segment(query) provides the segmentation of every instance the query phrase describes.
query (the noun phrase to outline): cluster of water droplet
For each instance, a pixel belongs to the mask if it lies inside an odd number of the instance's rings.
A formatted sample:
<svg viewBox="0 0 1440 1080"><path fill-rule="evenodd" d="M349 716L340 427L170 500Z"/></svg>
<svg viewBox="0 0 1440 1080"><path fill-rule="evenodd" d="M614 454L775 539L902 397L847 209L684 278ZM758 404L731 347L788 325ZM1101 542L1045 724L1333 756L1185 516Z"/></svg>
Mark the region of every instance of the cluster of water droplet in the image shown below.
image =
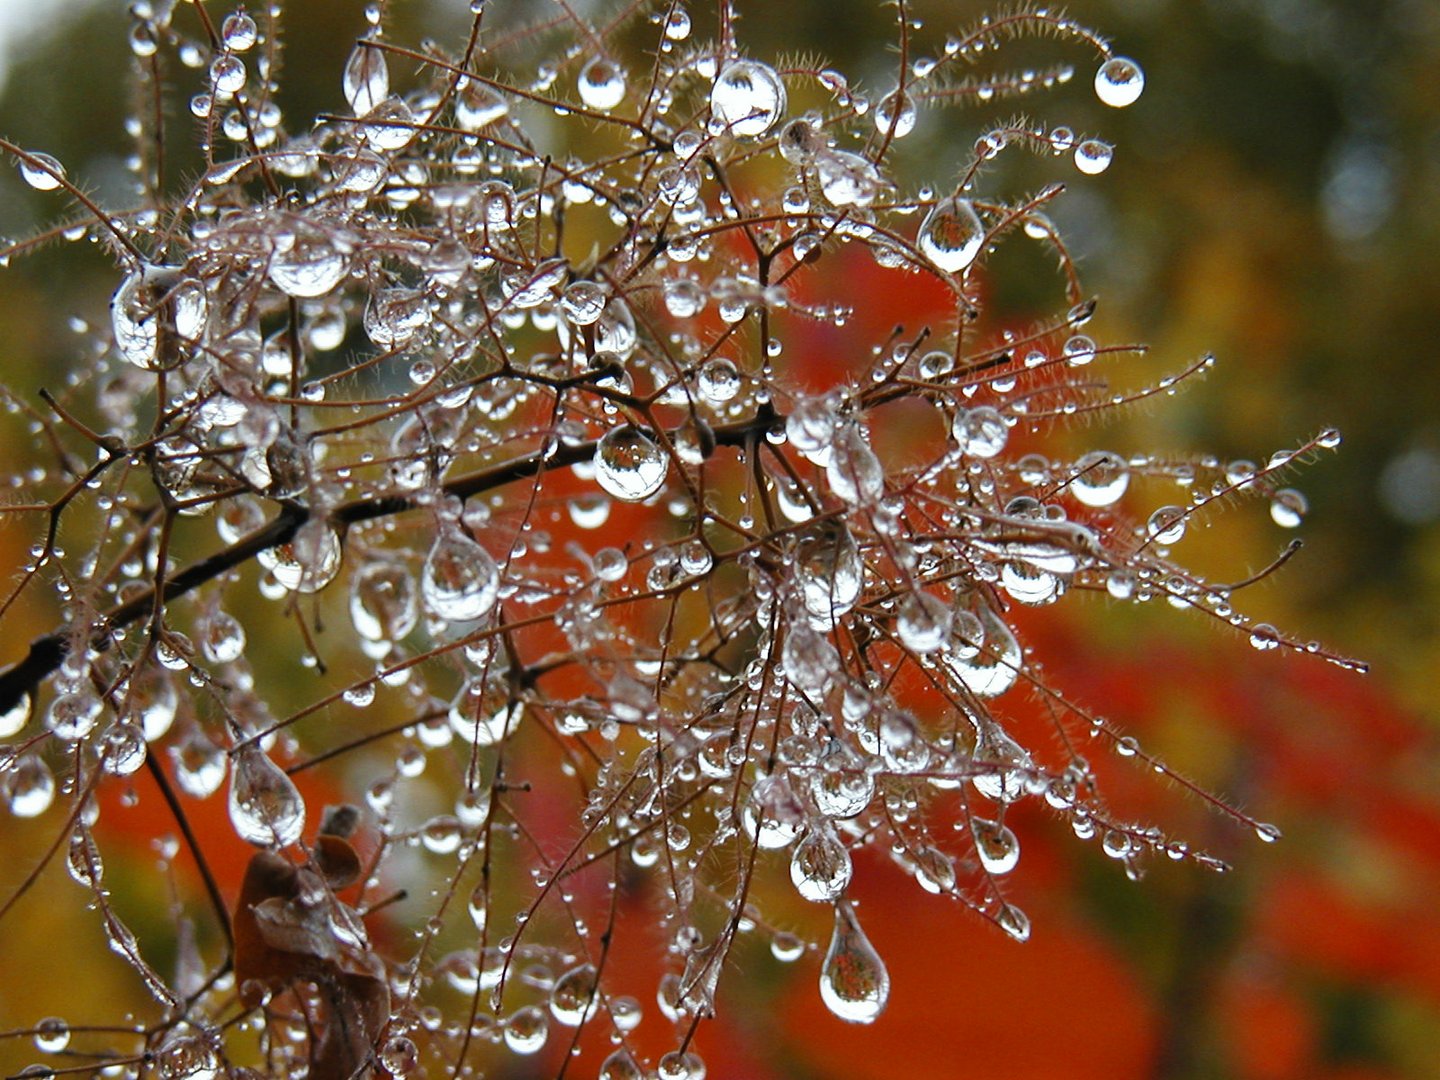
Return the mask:
<svg viewBox="0 0 1440 1080"><path fill-rule="evenodd" d="M762 916L767 872L833 913L828 944L817 942L821 998L844 1021L872 1022L885 1007L890 981L851 896L857 850L869 849L1023 941L1030 923L1001 887L1021 857L1008 809L1040 798L1135 875L1152 853L1219 865L1150 827L1110 817L1085 757L1021 746L1006 724L1005 694L1041 682L1011 615L1081 589L1202 611L1245 630L1258 649L1296 644L1233 611L1230 588L1205 583L1167 558L1210 504L1240 492L1266 492L1277 524L1298 525L1306 500L1278 478L1332 433L1259 464L1093 452L1056 461L1035 437L1051 422L1174 391L1175 376L1127 396L1100 391L1088 366L1108 350L1081 331L1095 310L1072 285L1068 309L1025 333L987 325L976 284L997 244L1057 239L1044 212L1060 186L1013 204L975 188L980 166L1011 146L1071 156L1082 174L1104 171L1112 148L1066 128L1011 124L984 131L961 175L911 193L890 165L908 136L950 104L1063 87L1073 67L964 80L1013 35L1056 37L1099 58L1094 91L1110 107L1134 103L1145 77L1087 29L1044 9L1022 9L943 40L873 101L831 69L783 75L730 40L696 42L684 6L659 5L644 72L588 34L519 83L528 36L455 54L392 44L378 6L338 80L347 109L313 123L287 124L275 100L276 22L233 11L206 41L185 40L162 5L135 5L132 47L143 58L169 47L201 76L189 109L201 127L207 170L167 211L102 215L80 230L110 244L122 265L93 371L96 464L73 508L58 476L34 483L93 545L76 559L48 539L36 546L26 582L63 563L69 621L48 646L56 662L27 683L11 671L0 718L4 804L20 819L72 800L71 875L103 896L92 789L151 765L193 801L226 788L234 832L258 848L297 851L313 834L294 771L322 768L355 792L379 845L361 909L402 876L423 880L415 951L386 957L394 1015L376 1059L391 1076L419 1075L425 1055L536 1054L586 1023L606 1023L615 1045L601 1076L651 1076L628 1038L647 1009L604 988L603 915L584 907L585 874L662 904L669 941L657 1012L682 1035L657 1075L696 1080L705 1070L686 1033L710 1012L726 957L749 938L787 964L806 954L805 940ZM817 324L845 325L843 309L808 307L798 283L864 262L896 276L928 275L953 295L953 317L904 340L850 343L819 392L793 376ZM573 827L541 845L526 824L535 807L509 775L545 764L581 788ZM193 1006L151 1042L176 1075L211 1075L221 1043ZM935 418L923 460L886 454L886 406L905 398ZM53 156L6 145L31 188L83 197ZM1106 722L1068 707L1056 722L1163 770ZM303 1063L306 1040L272 1012L264 1025L272 1059ZM603 141L589 156L540 129L570 118ZM530 900L497 885L491 859L534 873ZM307 675L283 686L270 676L278 634ZM142 966L132 934L101 904L116 951ZM34 1036L47 1054L67 1045L68 1027L47 1019ZM237 989L220 975L204 991L215 1021ZM891 691L919 681L936 689L923 711ZM770 187L732 183L759 157ZM460 911L470 945L443 953ZM820 105L802 114L789 105L801 83ZM948 844L929 822L956 818ZM1161 484L1179 493L1151 512Z"/></svg>

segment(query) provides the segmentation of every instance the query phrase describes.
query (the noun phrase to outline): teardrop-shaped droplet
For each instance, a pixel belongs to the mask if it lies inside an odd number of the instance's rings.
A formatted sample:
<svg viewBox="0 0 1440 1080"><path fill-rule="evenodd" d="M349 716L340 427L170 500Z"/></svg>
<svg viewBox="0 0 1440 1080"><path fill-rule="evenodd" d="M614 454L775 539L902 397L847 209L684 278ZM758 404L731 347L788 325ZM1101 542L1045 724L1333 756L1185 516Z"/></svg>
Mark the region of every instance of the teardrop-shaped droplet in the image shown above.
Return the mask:
<svg viewBox="0 0 1440 1080"><path fill-rule="evenodd" d="M1002 875L1010 872L1018 863L1020 853L1018 840L1012 830L999 822L977 817L971 819L971 829L979 858L986 871L993 875Z"/></svg>
<svg viewBox="0 0 1440 1080"><path fill-rule="evenodd" d="M813 902L828 902L838 899L849 885L852 875L852 861L848 850L838 837L833 827L827 822L812 828L792 853L790 871L792 882L802 897Z"/></svg>
<svg viewBox="0 0 1440 1080"><path fill-rule="evenodd" d="M389 96L389 73L384 54L381 50L362 43L354 48L343 71L342 85L345 96L356 116L365 116Z"/></svg>
<svg viewBox="0 0 1440 1080"><path fill-rule="evenodd" d="M389 560L377 560L367 564L351 579L350 610L352 623L361 636L371 641L399 641L409 634L418 621L419 599L413 576L403 564Z"/></svg>
<svg viewBox="0 0 1440 1080"><path fill-rule="evenodd" d="M871 504L884 495L885 472L860 425L851 423L844 425L837 434L826 470L826 478L832 492L844 501L854 504Z"/></svg>
<svg viewBox="0 0 1440 1080"><path fill-rule="evenodd" d="M776 72L765 64L747 60L738 60L725 64L712 88L710 103L714 119L733 135L747 137L762 136L774 125L785 109L786 95L784 86Z"/></svg>
<svg viewBox="0 0 1440 1080"><path fill-rule="evenodd" d="M664 483L668 469L668 461L664 452L649 436L632 425L625 425L608 431L597 443L594 460L597 480L601 487L615 498L632 502L642 501L658 492Z"/></svg>
<svg viewBox="0 0 1440 1080"><path fill-rule="evenodd" d="M794 565L796 577L801 587L802 600L813 627L822 630L833 629L840 617L851 610L858 601L863 587L863 563L859 549L849 531L841 524L829 523L796 545Z"/></svg>
<svg viewBox="0 0 1440 1080"><path fill-rule="evenodd" d="M421 593L427 610L438 617L453 622L466 622L481 618L491 610L497 598L499 579L498 569L493 559L483 547L455 526L445 526L441 531L427 557L421 574Z"/></svg>
<svg viewBox="0 0 1440 1080"><path fill-rule="evenodd" d="M126 361L143 369L152 369L156 364L159 336L159 316L156 309L157 299L153 290L148 287L143 272L137 270L126 277L113 296L111 303L111 312L113 335L117 350Z"/></svg>
<svg viewBox="0 0 1440 1080"><path fill-rule="evenodd" d="M1142 94L1145 83L1144 73L1138 62L1126 57L1112 57L1099 68L1096 74L1094 84L1097 97L1106 105L1117 108L1122 108L1134 103Z"/></svg>
<svg viewBox="0 0 1440 1080"><path fill-rule="evenodd" d="M9 809L14 816L24 818L33 818L45 812L52 804L56 790L54 777L49 767L39 755L33 753L22 756L9 768L7 785Z"/></svg>
<svg viewBox="0 0 1440 1080"><path fill-rule="evenodd" d="M934 265L947 273L958 273L970 265L981 251L985 237L985 227L970 201L959 197L952 197L941 200L933 207L922 223L917 238L918 248Z"/></svg>
<svg viewBox="0 0 1440 1080"><path fill-rule="evenodd" d="M269 759L256 743L246 743L234 753L229 802L229 814L237 833L249 843L262 847L285 847L299 840L305 824L305 806L300 793L288 776Z"/></svg>
<svg viewBox="0 0 1440 1080"><path fill-rule="evenodd" d="M986 797L999 802L1011 802L1025 795L1028 780L1034 772L1034 762L1028 752L997 724L992 721L984 726L976 742L973 759L974 774L971 781L976 790Z"/></svg>
<svg viewBox="0 0 1440 1080"><path fill-rule="evenodd" d="M206 799L218 791L225 778L227 767L227 758L224 750L213 742L198 728L194 728L167 751L175 764L176 781L185 793L196 799Z"/></svg>
<svg viewBox="0 0 1440 1080"><path fill-rule="evenodd" d="M889 976L882 960L863 932L848 902L836 902L834 932L822 966L820 981L821 998L831 1012L842 1020L855 1023L871 1023L882 1013L887 1003L890 986Z"/></svg>

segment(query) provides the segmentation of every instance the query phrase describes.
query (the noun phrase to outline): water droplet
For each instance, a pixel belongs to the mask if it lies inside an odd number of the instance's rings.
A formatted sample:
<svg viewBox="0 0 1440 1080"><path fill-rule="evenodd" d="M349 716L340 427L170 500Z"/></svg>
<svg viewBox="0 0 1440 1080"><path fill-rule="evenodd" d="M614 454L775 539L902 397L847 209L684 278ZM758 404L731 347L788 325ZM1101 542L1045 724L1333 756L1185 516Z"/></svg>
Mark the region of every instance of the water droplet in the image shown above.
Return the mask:
<svg viewBox="0 0 1440 1080"><path fill-rule="evenodd" d="M852 862L849 852L839 839L832 825L826 822L812 827L793 851L790 867L791 880L802 897L813 902L830 902L842 896L852 877Z"/></svg>
<svg viewBox="0 0 1440 1080"><path fill-rule="evenodd" d="M985 228L970 201L959 197L951 197L938 202L930 211L922 223L917 236L917 244L921 252L938 268L950 274L958 273L970 265L981 251L985 237Z"/></svg>
<svg viewBox="0 0 1440 1080"><path fill-rule="evenodd" d="M32 697L26 693L20 695L16 701L7 711L0 715L0 739L6 739L13 736L23 729L29 718L32 704Z"/></svg>
<svg viewBox="0 0 1440 1080"><path fill-rule="evenodd" d="M1031 932L1031 926L1029 918L1023 910L1010 904L1004 904L996 915L996 921L1000 928L1013 939L1022 943L1028 940Z"/></svg>
<svg viewBox="0 0 1440 1080"><path fill-rule="evenodd" d="M114 341L121 356L128 362L143 369L150 369L155 366L159 336L159 316L157 310L157 298L148 284L144 272L137 270L125 278L111 299L111 313Z"/></svg>
<svg viewBox="0 0 1440 1080"><path fill-rule="evenodd" d="M1256 649L1262 651L1268 651L1279 647L1281 638L1279 632L1273 625L1266 623L1257 623L1251 628L1250 637L1250 644Z"/></svg>
<svg viewBox="0 0 1440 1080"><path fill-rule="evenodd" d="M377 290L369 297L362 319L362 325L373 343L385 350L401 348L410 343L430 322L430 309L425 294L419 290L396 287Z"/></svg>
<svg viewBox="0 0 1440 1080"><path fill-rule="evenodd" d="M1137 61L1124 57L1111 57L1096 72L1094 84L1097 97L1106 105L1121 109L1132 104L1142 95L1145 83L1143 71Z"/></svg>
<svg viewBox="0 0 1440 1080"><path fill-rule="evenodd" d="M245 743L234 753L229 801L229 814L237 833L246 841L260 847L285 847L298 841L303 831L305 820L305 806L298 790L288 776L269 759L256 743Z"/></svg>
<svg viewBox="0 0 1440 1080"><path fill-rule="evenodd" d="M389 74L385 56L381 50L359 43L352 52L342 73L342 86L345 97L357 117L365 116L389 96Z"/></svg>
<svg viewBox="0 0 1440 1080"><path fill-rule="evenodd" d="M599 1080L645 1080L645 1072L636 1062L630 1052L622 1048L614 1051L603 1061L598 1074Z"/></svg>
<svg viewBox="0 0 1440 1080"><path fill-rule="evenodd" d="M1130 476L1128 463L1117 454L1106 451L1091 451L1081 456L1074 464L1074 476L1069 486L1071 494L1080 502L1088 506L1099 508L1111 505L1120 499L1128 487Z"/></svg>
<svg viewBox="0 0 1440 1080"><path fill-rule="evenodd" d="M861 769L828 769L811 781L810 790L811 798L819 812L829 818L844 819L857 816L867 808L874 795L875 781L869 773Z"/></svg>
<svg viewBox="0 0 1440 1080"><path fill-rule="evenodd" d="M215 744L198 728L194 728L177 743L168 748L168 752L175 765L177 783L185 793L196 799L205 799L218 791L226 776L227 758L222 748Z"/></svg>
<svg viewBox="0 0 1440 1080"><path fill-rule="evenodd" d="M580 96L587 107L598 110L608 111L619 105L624 99L626 92L625 71L616 63L602 55L591 60L581 71L577 83Z"/></svg>
<svg viewBox="0 0 1440 1080"><path fill-rule="evenodd" d="M832 630L841 617L852 609L858 601L863 585L863 564L859 550L850 532L841 525L828 525L801 540L795 549L795 576L800 583L802 600L813 627L820 630Z"/></svg>
<svg viewBox="0 0 1440 1080"><path fill-rule="evenodd" d="M83 740L94 728L102 709L99 697L84 689L60 695L53 700L45 718L46 725L58 738L68 741Z"/></svg>
<svg viewBox="0 0 1440 1080"><path fill-rule="evenodd" d="M890 987L889 977L882 960L863 932L848 902L836 902L834 932L823 962L820 978L820 991L822 999L831 1012L842 1020L855 1023L870 1023L877 1019L886 1006Z"/></svg>
<svg viewBox="0 0 1440 1080"><path fill-rule="evenodd" d="M245 64L239 57L229 54L219 56L212 64L210 73L213 86L216 94L234 95L244 87L247 75Z"/></svg>
<svg viewBox="0 0 1440 1080"><path fill-rule="evenodd" d="M914 592L901 606L897 621L897 633L902 643L911 650L922 655L936 651L949 640L953 618L950 608L936 596L923 592Z"/></svg>
<svg viewBox="0 0 1440 1080"><path fill-rule="evenodd" d="M564 289L561 299L561 308L569 322L577 326L588 326L599 320L605 307L605 290L593 281L579 280L573 282Z"/></svg>
<svg viewBox="0 0 1440 1080"><path fill-rule="evenodd" d="M453 622L465 622L481 618L491 610L498 595L499 573L495 562L485 549L455 526L444 526L441 530L425 561L421 576L421 593L427 610L438 617Z"/></svg>
<svg viewBox="0 0 1440 1080"><path fill-rule="evenodd" d="M1292 488L1276 490L1271 499L1270 508L1271 517L1276 524L1284 528L1295 528L1299 526L1308 510L1308 501L1302 492Z"/></svg>
<svg viewBox="0 0 1440 1080"><path fill-rule="evenodd" d="M1273 843L1281 839L1282 835L1281 830L1272 823L1257 823L1255 827L1258 838L1265 843Z"/></svg>
<svg viewBox="0 0 1440 1080"><path fill-rule="evenodd" d="M37 1022L34 1031L34 1041L37 1048L45 1053L57 1053L64 1050L69 1044L71 1035L69 1025L63 1018L50 1017Z"/></svg>
<svg viewBox="0 0 1440 1080"><path fill-rule="evenodd" d="M786 95L784 86L776 72L766 64L747 60L737 60L724 65L712 88L710 102L713 116L721 126L735 136L752 137L763 135L775 124L785 109Z"/></svg>
<svg viewBox="0 0 1440 1080"><path fill-rule="evenodd" d="M649 436L632 425L625 425L608 431L597 443L594 459L597 483L614 498L632 502L642 501L658 492L664 484L668 469L668 461L663 451Z"/></svg>
<svg viewBox="0 0 1440 1080"><path fill-rule="evenodd" d="M986 606L981 606L979 613L970 613L978 620L981 631L977 638L971 636L973 629L963 635L970 648L953 648L944 657L945 661L971 692L983 697L997 697L1012 687L1018 678L1022 659L1021 647L1006 623ZM956 614L956 626L960 627L965 611Z"/></svg>
<svg viewBox="0 0 1440 1080"><path fill-rule="evenodd" d="M980 406L972 409L958 410L952 426L952 432L962 453L967 456L988 459L997 456L1003 449L1008 439L1009 429L1002 415L992 406Z"/></svg>
<svg viewBox="0 0 1440 1080"><path fill-rule="evenodd" d="M30 151L26 157L19 160L19 170L22 177L29 186L40 191L50 191L59 188L66 174L63 165L54 157L46 153Z"/></svg>
<svg viewBox="0 0 1440 1080"><path fill-rule="evenodd" d="M550 994L549 1007L551 1015L557 1022L572 1027L577 1027L594 1015L600 1002L597 971L593 965L583 964L564 973L556 982Z"/></svg>
<svg viewBox="0 0 1440 1080"><path fill-rule="evenodd" d="M977 740L973 755L974 767L978 770L971 780L972 784L979 793L995 801L1006 803L1019 799L1026 793L1029 777L1034 773L1034 763L1027 751L997 724L992 721L983 726Z"/></svg>
<svg viewBox="0 0 1440 1080"><path fill-rule="evenodd" d="M417 623L419 614L419 597L413 577L407 568L399 562L388 560L376 560L364 565L351 581L350 610L352 623L361 636L371 641L398 641L407 636Z"/></svg>
<svg viewBox="0 0 1440 1080"><path fill-rule="evenodd" d="M1075 148L1073 158L1077 169L1082 173L1088 175L1097 175L1104 172L1110 166L1113 156L1113 147L1102 141L1095 139L1088 139L1079 143Z"/></svg>
<svg viewBox="0 0 1440 1080"><path fill-rule="evenodd" d="M101 754L102 765L109 774L122 776L133 774L144 764L147 752L145 734L141 728L132 723L117 721L108 728L102 737Z"/></svg>
<svg viewBox="0 0 1440 1080"><path fill-rule="evenodd" d="M830 459L826 467L826 478L832 492L846 502L859 505L873 504L883 496L885 476L883 467L870 445L863 430L855 423L848 423L839 430L831 447Z"/></svg>
<svg viewBox="0 0 1440 1080"><path fill-rule="evenodd" d="M702 397L711 404L722 404L733 399L739 391L741 384L741 377L734 363L725 357L715 357L703 365L698 375L698 388Z"/></svg>
<svg viewBox="0 0 1440 1080"><path fill-rule="evenodd" d="M256 44L258 32L255 22L249 15L243 12L232 12L225 19L222 25L221 35L223 46L233 52L246 52Z"/></svg>
<svg viewBox="0 0 1440 1080"><path fill-rule="evenodd" d="M1018 863L1020 852L1018 840L1012 830L1000 823L984 818L972 817L970 822L978 856L984 869L992 875L1003 875L1013 870Z"/></svg>
<svg viewBox="0 0 1440 1080"><path fill-rule="evenodd" d="M913 131L917 118L917 112L910 95L901 93L897 90L890 93L881 100L874 113L874 120L877 130L883 136L891 133L895 139L903 138Z"/></svg>
<svg viewBox="0 0 1440 1080"><path fill-rule="evenodd" d="M56 790L54 778L49 768L41 757L35 754L25 754L10 767L8 777L8 791L9 809L14 816L22 818L34 818L45 812L52 804Z"/></svg>
<svg viewBox="0 0 1440 1080"><path fill-rule="evenodd" d="M419 1065L419 1053L414 1041L403 1035L395 1035L386 1040L380 1052L380 1063L389 1074L397 1080L401 1080L416 1071Z"/></svg>
<svg viewBox="0 0 1440 1080"><path fill-rule="evenodd" d="M545 1044L548 1038L549 1026L548 1018L540 1007L531 1005L520 1008L505 1020L503 1038L507 1047L514 1053L527 1056L538 1052Z"/></svg>
<svg viewBox="0 0 1440 1080"><path fill-rule="evenodd" d="M326 233L308 226L299 226L277 235L274 250L267 269L270 279L283 293L298 298L317 298L333 290L345 276L349 267L347 257Z"/></svg>
<svg viewBox="0 0 1440 1080"><path fill-rule="evenodd" d="M785 847L795 840L805 825L804 809L795 796L786 777L778 775L769 775L756 782L742 812L742 822L747 833L754 838L759 848L772 850Z"/></svg>
<svg viewBox="0 0 1440 1080"><path fill-rule="evenodd" d="M1179 541L1185 535L1187 524L1186 510L1182 507L1171 505L1159 507L1150 515L1146 527L1147 535L1157 544L1170 545Z"/></svg>

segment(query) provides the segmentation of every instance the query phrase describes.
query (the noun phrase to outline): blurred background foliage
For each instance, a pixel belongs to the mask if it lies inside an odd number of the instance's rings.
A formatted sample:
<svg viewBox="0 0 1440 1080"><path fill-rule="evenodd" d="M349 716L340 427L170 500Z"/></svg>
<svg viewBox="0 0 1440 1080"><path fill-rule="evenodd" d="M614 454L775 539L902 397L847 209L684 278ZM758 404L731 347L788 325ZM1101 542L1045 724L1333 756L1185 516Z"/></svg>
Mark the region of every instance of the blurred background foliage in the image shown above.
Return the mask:
<svg viewBox="0 0 1440 1080"><path fill-rule="evenodd" d="M1373 664L1365 679L1286 653L1256 654L1226 629L1167 611L1134 611L1076 597L1026 623L1030 641L1062 690L1125 726L1178 768L1285 830L1285 842L1265 847L1124 762L1102 762L1114 798L1231 857L1238 870L1220 879L1190 867L1157 866L1139 886L1029 806L1014 897L1034 918L1034 939L1022 947L877 865L856 877L870 934L890 964L895 990L889 1011L873 1029L843 1028L819 1004L810 961L785 970L757 953L721 997L722 1017L702 1041L714 1077L958 1077L1380 1078L1440 1076L1440 813L1435 764L1440 621L1440 7L1431 0L1082 0L1069 9L1146 67L1146 96L1122 114L1102 107L1088 90L1092 60L1042 43L1014 50L1077 63L1074 83L1050 96L963 113L926 111L903 149L917 182L954 171L985 123L1020 110L1105 137L1119 148L1107 174L1089 179L1050 161L1003 160L981 186L1004 197L1058 178L1070 184L1054 215L1101 307L1090 329L1100 342L1148 341L1150 355L1115 370L1118 381L1148 379L1212 350L1221 362L1205 382L1127 415L1064 433L1075 446L1260 460L1333 424L1346 442L1296 479L1311 501L1303 552L1280 573L1241 594L1244 611ZM126 207L127 17L118 3L55 16L14 51L0 106L0 132L22 145L55 154L103 205ZM0 939L0 1028L25 1028L43 1015L106 1016L135 990L62 870L53 868ZM14 264L0 278L0 346L6 384L26 395L84 366L68 318L101 321L116 276L97 253L66 244ZM818 53L872 92L893 83L893 12L852 0L792 0L750 7L738 36L757 57ZM364 20L357 0L307 0L289 5L284 104L289 121L340 105L339 70ZM1177 557L1220 580L1238 580L1272 560L1285 540L1257 501L1215 516L1178 546ZM992 302L1018 325L1060 303L1054 269L1019 245L996 258ZM133 923L165 949L167 885L148 869L152 814L128 858L111 861L115 891L146 898L157 914ZM395 39L458 41L469 18L459 0L395 4ZM13 180L0 182L0 231L21 236L53 221L57 202ZM59 825L0 834L0 880L8 897ZM937 40L985 12L970 0L917 0L921 40ZM11 662L56 613L40 596L8 615L0 662ZM20 566L38 525L0 517L0 566ZM95 956L84 980L50 978L54 950ZM38 453L7 421L0 454L21 462ZM7 1072L37 1056L17 1039L0 1049ZM545 4L491 0L497 15L549 12ZM195 153L179 125L170 150L178 169ZM169 94L179 112L193 89L177 69Z"/></svg>

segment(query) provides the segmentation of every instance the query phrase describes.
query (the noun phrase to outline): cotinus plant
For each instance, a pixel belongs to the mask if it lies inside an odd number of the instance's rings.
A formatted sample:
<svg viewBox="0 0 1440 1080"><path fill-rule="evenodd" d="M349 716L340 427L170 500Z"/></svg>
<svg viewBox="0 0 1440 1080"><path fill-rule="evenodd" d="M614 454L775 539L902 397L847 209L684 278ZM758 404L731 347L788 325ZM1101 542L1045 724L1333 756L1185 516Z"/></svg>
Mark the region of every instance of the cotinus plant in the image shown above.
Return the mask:
<svg viewBox="0 0 1440 1080"><path fill-rule="evenodd" d="M475 1L459 41L409 43L374 3L320 117L284 115L278 82L307 44L285 36L283 6L143 0L132 6L134 207L104 206L44 148L0 142L26 184L53 197L54 224L5 252L83 238L113 270L107 326L79 328L64 375L42 393L7 390L12 426L39 446L2 511L34 544L2 610L54 612L55 627L27 644L7 633L0 705L5 828L45 828L146 1000L95 1029L52 1017L33 1031L48 1068L179 1076L479 1075L518 1055L560 1074L578 1052L604 1077L697 1078L730 956L747 938L812 971L825 1005L843 1021L872 1022L885 1010L890 979L849 890L885 863L1024 941L1031 925L1004 887L1022 861L1010 807L1040 800L1134 875L1157 856L1219 868L1219 859L1108 807L1087 757L1115 751L1193 788L1045 676L1016 615L1085 591L1237 626L1258 648L1318 651L1237 612L1231 592L1170 561L1168 548L1218 503L1254 492L1290 527L1306 504L1280 477L1339 437L1327 431L1258 463L1057 450L1054 428L1169 392L1212 365L1207 356L1150 386L1112 391L1102 371L1139 347L1096 342L1085 332L1095 308L1049 215L1071 177L1103 173L1113 152L1103 139L1022 116L968 126L957 110L1026 109L1088 83L1107 107L1136 102L1145 76L1103 38L1053 9L1024 6L965 28L923 26L897 2L886 79L868 89L815 62L754 55L734 10L635 1L584 19L562 0L523 24L505 0ZM103 859L132 802L152 800L168 830L158 846L177 895L164 968ZM1016 326L990 303L995 253L1035 245L1059 264L1052 315ZM1055 737L1023 740L1008 702L1039 700ZM940 168L907 151L922 123L959 151ZM1049 177L1031 192L992 187L1016 158ZM795 925L789 889L827 914L828 934ZM44 869L15 877L2 913L15 920ZM1272 840L1278 831L1200 791L1224 815ZM228 878L217 854L242 840L250 853ZM1010 66L1010 48L1044 52L1048 66ZM166 157L187 140L201 150L188 171ZM217 802L231 838L199 825Z"/></svg>

